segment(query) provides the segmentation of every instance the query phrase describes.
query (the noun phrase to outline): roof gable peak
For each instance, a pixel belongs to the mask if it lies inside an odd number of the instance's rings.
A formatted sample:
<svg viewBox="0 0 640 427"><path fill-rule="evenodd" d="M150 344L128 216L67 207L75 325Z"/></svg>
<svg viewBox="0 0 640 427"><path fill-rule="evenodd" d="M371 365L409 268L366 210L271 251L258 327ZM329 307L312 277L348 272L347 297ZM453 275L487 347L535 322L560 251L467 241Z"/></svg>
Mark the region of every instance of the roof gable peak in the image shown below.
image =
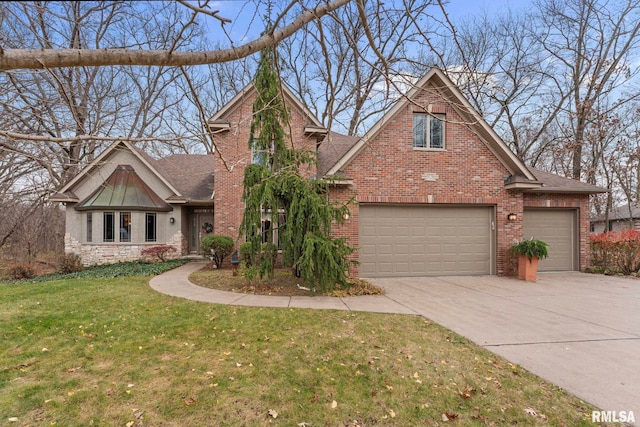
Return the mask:
<svg viewBox="0 0 640 427"><path fill-rule="evenodd" d="M432 67L426 74L401 97L365 134L353 147L349 150L328 170L326 175L330 176L336 174L353 160L389 123L403 108L412 103L421 92L429 86L433 86L449 105L462 117L466 119L466 125L470 127L473 132L490 150L512 175L520 174L530 180L535 181L535 177L524 164L509 148L467 100L456 85L447 77L443 71L436 67ZM429 106L420 106L426 108L429 112Z"/></svg>

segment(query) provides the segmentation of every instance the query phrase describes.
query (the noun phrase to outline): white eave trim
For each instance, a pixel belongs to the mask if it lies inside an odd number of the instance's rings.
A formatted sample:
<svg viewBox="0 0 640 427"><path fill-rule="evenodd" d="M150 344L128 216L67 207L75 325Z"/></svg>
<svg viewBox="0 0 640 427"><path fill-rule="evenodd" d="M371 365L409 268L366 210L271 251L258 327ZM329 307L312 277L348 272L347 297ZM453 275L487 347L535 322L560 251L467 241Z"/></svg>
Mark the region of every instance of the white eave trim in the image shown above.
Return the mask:
<svg viewBox="0 0 640 427"><path fill-rule="evenodd" d="M328 129L322 126L312 125L306 125L304 128L304 133L307 135L313 136L320 137L326 136L328 133Z"/></svg>
<svg viewBox="0 0 640 427"><path fill-rule="evenodd" d="M538 182L526 183L528 182L513 182L515 183L506 184L505 187L506 190L516 190L535 189L539 189L543 188L543 184Z"/></svg>
<svg viewBox="0 0 640 427"><path fill-rule="evenodd" d="M214 133L227 131L231 129L231 123L229 122L220 122L210 121L206 124L208 124L209 129L213 131Z"/></svg>
<svg viewBox="0 0 640 427"><path fill-rule="evenodd" d="M342 179L332 176L325 176L325 179L328 180L330 185L342 186L349 185L353 185L355 180L351 179Z"/></svg>

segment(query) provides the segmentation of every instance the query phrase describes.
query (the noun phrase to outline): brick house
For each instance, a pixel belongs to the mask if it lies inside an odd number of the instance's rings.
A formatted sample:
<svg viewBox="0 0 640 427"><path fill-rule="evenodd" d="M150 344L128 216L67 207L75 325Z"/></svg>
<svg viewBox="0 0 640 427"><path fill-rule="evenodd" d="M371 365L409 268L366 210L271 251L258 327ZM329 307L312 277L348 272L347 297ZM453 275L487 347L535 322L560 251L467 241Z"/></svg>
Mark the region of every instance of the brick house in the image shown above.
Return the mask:
<svg viewBox="0 0 640 427"><path fill-rule="evenodd" d="M327 130L285 86L283 94L290 113L290 122L286 128L295 147L318 151L318 165L307 172L311 175L327 177L335 180L329 195L335 201L355 200L343 225L334 228L335 235L348 237L350 244L358 249L355 255L360 269L351 273L362 277L389 276L510 274L514 273L514 261L509 251L515 241L532 236L550 243L550 257L540 265L541 271L581 270L588 266L589 194L606 191L601 188L526 167L464 98L456 86L439 69L433 68L361 138L341 135ZM209 120L221 158L216 158L213 168L214 182L212 196L213 232L237 239L243 211L242 184L244 168L253 160L248 144L255 89L250 84ZM182 239L191 236L200 226L190 214L181 211ZM277 228L270 217L264 216L262 230L277 239ZM199 201L194 199L186 205L199 210ZM172 197L165 188L160 197ZM183 253L193 246L182 243Z"/></svg>

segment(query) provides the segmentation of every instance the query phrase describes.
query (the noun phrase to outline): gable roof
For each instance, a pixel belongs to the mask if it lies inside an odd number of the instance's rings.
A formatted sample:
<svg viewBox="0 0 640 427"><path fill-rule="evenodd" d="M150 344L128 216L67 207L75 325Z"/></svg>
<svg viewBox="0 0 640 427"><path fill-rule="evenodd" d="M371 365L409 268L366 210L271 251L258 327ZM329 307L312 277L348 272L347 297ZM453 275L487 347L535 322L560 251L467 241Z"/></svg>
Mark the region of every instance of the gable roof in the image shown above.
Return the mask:
<svg viewBox="0 0 640 427"><path fill-rule="evenodd" d="M79 202L78 198L71 190L85 177L101 166L115 150L126 149L139 159L151 172L155 177L168 187L173 194L165 200L174 203L186 203L192 201L203 201L212 199L213 189L213 171L214 155L173 155L157 160L127 141L117 141L112 144L55 194L49 200L57 202Z"/></svg>
<svg viewBox="0 0 640 427"><path fill-rule="evenodd" d="M135 210L172 211L172 208L164 201L141 179L130 165L119 165L105 181L102 185L97 188L93 193L75 207L76 210L86 210L112 208Z"/></svg>
<svg viewBox="0 0 640 427"><path fill-rule="evenodd" d="M247 85L235 96L208 120L208 124L211 126L218 126L224 129L228 129L228 122L224 120L224 116L231 111L237 106L242 103L244 99L252 94L256 91L254 83L252 82ZM310 120L310 124L317 128L324 129L324 127L314 114L299 100L287 86L284 82L281 85L284 95L290 103L297 108Z"/></svg>
<svg viewBox="0 0 640 427"><path fill-rule="evenodd" d="M520 175L526 179L526 186L539 188L540 184L524 164L507 146L497 134L471 105L456 86L440 69L433 67L423 78L386 113L367 133L327 170L326 175L335 175L355 158L379 133L382 129L430 83L448 99L452 99L451 105L469 125L471 129L486 145L512 175Z"/></svg>

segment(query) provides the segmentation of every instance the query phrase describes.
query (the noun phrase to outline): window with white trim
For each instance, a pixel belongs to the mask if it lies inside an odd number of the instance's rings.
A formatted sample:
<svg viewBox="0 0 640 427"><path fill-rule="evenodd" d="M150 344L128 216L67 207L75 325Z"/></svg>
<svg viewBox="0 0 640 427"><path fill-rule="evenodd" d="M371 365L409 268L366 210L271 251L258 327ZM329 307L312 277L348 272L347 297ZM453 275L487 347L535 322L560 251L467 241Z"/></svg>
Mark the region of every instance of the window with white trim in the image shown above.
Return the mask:
<svg viewBox="0 0 640 427"><path fill-rule="evenodd" d="M261 217L260 234L262 238L262 243L275 243L279 251L281 248L281 243L279 237L279 229L285 222L285 214L283 210L280 210L278 214L275 223L273 220L271 210L266 211L262 209Z"/></svg>
<svg viewBox="0 0 640 427"><path fill-rule="evenodd" d="M262 150L257 148L255 142L252 142L251 147L251 159L252 159L251 163L269 167L268 161L273 154L274 148L273 141L269 150Z"/></svg>
<svg viewBox="0 0 640 427"><path fill-rule="evenodd" d="M445 118L444 114L437 114L415 113L413 116L413 148L438 149L445 149Z"/></svg>

